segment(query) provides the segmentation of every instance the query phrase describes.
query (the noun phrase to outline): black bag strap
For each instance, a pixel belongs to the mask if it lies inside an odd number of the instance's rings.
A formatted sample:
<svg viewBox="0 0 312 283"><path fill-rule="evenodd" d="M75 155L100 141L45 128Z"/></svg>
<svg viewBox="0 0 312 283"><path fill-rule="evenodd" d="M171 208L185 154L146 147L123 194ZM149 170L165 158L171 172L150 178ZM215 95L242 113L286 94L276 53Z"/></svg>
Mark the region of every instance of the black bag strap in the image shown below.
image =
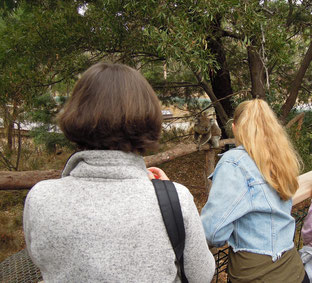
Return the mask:
<svg viewBox="0 0 312 283"><path fill-rule="evenodd" d="M157 179L153 179L152 182L154 186L160 208L166 229L176 256L176 258L179 264L181 273L181 281L184 283L188 283L187 279L184 272L184 266L183 253L185 245L185 232L182 212L178 196L176 189L174 185L171 181L164 181Z"/></svg>

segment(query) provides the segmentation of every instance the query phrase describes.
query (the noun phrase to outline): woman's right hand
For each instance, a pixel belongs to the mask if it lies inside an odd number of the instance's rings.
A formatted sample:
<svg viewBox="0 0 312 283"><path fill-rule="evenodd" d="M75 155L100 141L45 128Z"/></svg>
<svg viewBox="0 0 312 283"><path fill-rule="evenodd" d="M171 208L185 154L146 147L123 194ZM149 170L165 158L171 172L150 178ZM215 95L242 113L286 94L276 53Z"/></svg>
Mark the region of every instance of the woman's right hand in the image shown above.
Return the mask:
<svg viewBox="0 0 312 283"><path fill-rule="evenodd" d="M169 179L163 170L157 167L151 167L147 168L148 171L152 173L153 174L149 174L149 178L152 179L169 180Z"/></svg>

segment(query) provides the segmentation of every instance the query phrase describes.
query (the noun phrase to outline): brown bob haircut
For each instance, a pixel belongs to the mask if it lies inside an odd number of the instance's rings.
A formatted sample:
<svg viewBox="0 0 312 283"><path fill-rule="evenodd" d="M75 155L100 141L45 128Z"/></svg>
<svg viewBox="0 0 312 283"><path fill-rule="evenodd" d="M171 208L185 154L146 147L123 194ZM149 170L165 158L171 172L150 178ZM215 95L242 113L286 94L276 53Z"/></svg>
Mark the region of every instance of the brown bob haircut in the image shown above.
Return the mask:
<svg viewBox="0 0 312 283"><path fill-rule="evenodd" d="M162 115L159 101L151 86L143 76L137 71L125 65L119 64L111 64L100 62L90 67L77 82L74 88L71 96L59 114L57 119L61 129L69 140L77 144L80 149L87 150L99 149L102 150L118 150L129 152L143 153L148 149L153 149L157 148L161 129L162 119Z"/></svg>

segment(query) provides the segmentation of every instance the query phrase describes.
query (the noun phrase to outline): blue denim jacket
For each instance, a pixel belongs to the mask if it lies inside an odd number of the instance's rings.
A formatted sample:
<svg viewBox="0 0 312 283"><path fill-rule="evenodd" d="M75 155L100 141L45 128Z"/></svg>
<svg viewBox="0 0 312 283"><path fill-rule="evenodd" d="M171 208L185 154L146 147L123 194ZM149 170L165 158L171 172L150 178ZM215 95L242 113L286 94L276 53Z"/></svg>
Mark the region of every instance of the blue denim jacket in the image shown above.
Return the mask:
<svg viewBox="0 0 312 283"><path fill-rule="evenodd" d="M245 251L272 256L272 260L275 261L286 251L294 247L293 239L295 228L295 221L291 214L292 200L284 201L280 198L278 193L265 181L255 163L241 145L226 152L222 157L218 163L213 174L213 183L208 200L201 212L201 217L207 239L209 244L217 247L222 246L227 242L233 248L234 252L241 251Z"/></svg>

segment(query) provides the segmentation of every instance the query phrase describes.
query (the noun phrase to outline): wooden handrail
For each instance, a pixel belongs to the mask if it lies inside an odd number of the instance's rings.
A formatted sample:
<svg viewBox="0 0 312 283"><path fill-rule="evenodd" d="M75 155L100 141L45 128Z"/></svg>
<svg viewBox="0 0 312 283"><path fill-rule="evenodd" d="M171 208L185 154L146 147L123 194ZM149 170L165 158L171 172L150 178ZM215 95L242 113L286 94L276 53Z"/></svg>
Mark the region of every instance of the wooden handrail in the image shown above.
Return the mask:
<svg viewBox="0 0 312 283"><path fill-rule="evenodd" d="M299 184L299 188L293 197L293 206L303 201L312 196L312 171L310 171L306 173L299 176L298 179Z"/></svg>

